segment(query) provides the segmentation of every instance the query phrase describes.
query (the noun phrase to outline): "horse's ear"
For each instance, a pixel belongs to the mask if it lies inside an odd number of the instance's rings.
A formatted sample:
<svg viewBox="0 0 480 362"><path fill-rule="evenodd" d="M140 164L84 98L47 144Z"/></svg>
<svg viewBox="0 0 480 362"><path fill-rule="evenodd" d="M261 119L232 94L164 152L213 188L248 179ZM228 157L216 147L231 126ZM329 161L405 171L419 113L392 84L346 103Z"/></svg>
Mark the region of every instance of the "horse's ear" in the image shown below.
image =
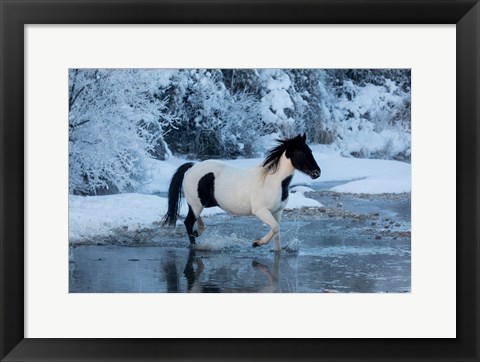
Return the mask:
<svg viewBox="0 0 480 362"><path fill-rule="evenodd" d="M302 137L305 142L306 140L306 133L304 133Z"/></svg>

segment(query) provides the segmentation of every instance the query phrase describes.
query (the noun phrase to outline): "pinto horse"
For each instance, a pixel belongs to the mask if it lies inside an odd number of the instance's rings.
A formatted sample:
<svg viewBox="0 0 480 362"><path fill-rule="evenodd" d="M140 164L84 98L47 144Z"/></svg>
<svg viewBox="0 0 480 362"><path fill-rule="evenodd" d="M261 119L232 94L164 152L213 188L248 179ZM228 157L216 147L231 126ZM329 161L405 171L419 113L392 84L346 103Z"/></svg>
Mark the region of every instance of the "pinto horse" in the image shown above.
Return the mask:
<svg viewBox="0 0 480 362"><path fill-rule="evenodd" d="M280 250L281 246L280 242L279 225L283 210L287 204L289 193L288 188L296 169L315 179L320 176L321 171L314 158L311 150L305 142L306 138L305 134L289 139L278 140L277 146L269 150L263 163L255 167L247 169L241 169L219 161L208 160L197 163L189 162L180 166L173 175L168 192L168 210L163 219L163 224L174 226L178 217L182 193L182 183L188 206L188 213L184 222L191 244L195 244L195 238L201 235L206 227L200 215L203 209L217 206L234 215L254 215L271 227L270 231L263 237L253 241L252 246L255 247L266 244L274 237L275 243L275 249ZM192 230L196 221L198 225L198 230Z"/></svg>

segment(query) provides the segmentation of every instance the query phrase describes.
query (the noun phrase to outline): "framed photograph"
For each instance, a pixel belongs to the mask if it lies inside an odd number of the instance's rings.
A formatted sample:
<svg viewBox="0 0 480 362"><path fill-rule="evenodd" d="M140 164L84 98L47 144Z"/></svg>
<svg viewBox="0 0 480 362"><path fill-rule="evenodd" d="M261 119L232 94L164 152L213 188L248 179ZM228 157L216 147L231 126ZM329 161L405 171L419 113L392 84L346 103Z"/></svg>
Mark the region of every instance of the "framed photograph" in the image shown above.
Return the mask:
<svg viewBox="0 0 480 362"><path fill-rule="evenodd" d="M25 2L2 1L1 202L1 360L371 360L478 360L478 166L480 6L477 1L391 2L346 1L338 4L325 1L252 3L90 1Z"/></svg>
<svg viewBox="0 0 480 362"><path fill-rule="evenodd" d="M411 169L411 69L140 69L136 68L106 69L69 69L69 293L409 293L411 289Z"/></svg>

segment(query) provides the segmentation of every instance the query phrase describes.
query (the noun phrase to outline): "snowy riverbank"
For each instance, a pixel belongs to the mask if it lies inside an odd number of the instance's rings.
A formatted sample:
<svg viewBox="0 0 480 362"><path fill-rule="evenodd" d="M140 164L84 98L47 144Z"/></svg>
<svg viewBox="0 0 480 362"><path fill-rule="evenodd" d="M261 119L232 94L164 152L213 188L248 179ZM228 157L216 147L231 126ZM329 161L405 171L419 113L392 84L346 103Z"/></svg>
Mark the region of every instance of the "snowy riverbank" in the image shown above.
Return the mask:
<svg viewBox="0 0 480 362"><path fill-rule="evenodd" d="M197 241L196 248L190 248L183 226L174 229L155 226L135 231L118 230L110 235L100 236L78 243L71 248L69 292L74 293L105 293L109 292L138 293L194 292L253 293L289 292L300 293L401 293L410 292L411 247L410 194L354 194L325 191L317 191L306 194L324 206L316 208L286 210L281 223L281 238L284 251L279 255L273 252L273 243L260 248L251 248L251 241L267 232L268 228L255 217L237 217L227 214L205 218L207 229Z"/></svg>
<svg viewBox="0 0 480 362"><path fill-rule="evenodd" d="M178 158L172 158L166 161L160 161L152 160L150 166L149 182L144 184L138 193L133 193L103 196L69 196L69 242L76 242L91 238L97 235L107 235L121 229L128 231L133 231L156 227L167 209L167 198L153 194L167 191L169 181L174 170L186 160ZM318 201L304 196L308 188L295 186L296 185L306 185L315 188L315 184L337 181L342 183L329 189L338 192L377 194L382 193L402 193L411 191L411 165L403 162L371 159L343 158L337 152L327 147L318 145L312 147L316 159L322 170L322 176L317 180L312 180L307 176L296 171L292 184L287 209L300 209L306 207L322 207ZM240 167L252 167L262 162L262 158L255 159L242 159L225 161ZM219 207L204 210L202 214L207 217L224 212ZM186 215L188 209L184 202L180 214Z"/></svg>

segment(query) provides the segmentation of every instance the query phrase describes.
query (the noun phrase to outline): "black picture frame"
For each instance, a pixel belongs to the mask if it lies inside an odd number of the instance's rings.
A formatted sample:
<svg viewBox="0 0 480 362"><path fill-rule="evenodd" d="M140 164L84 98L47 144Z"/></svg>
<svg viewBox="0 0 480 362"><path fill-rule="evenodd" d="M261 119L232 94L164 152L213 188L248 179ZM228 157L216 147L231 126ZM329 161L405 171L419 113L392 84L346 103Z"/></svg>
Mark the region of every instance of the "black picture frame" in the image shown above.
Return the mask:
<svg viewBox="0 0 480 362"><path fill-rule="evenodd" d="M60 0L36 1L0 0L1 24L1 117L0 128L1 146L0 171L1 229L0 252L1 289L0 332L0 357L2 361L67 361L200 360L245 361L327 360L358 361L372 360L421 361L476 361L480 360L479 347L479 150L480 5L478 0L406 0L344 0L340 1L326 0L236 0L232 1L198 0L120 0L76 1ZM457 338L451 339L30 339L24 338L24 83L24 24L155 24L159 23L210 24L225 23L264 24L456 24L457 96L457 170L457 255L456 271L457 291ZM447 164L443 172L455 172Z"/></svg>

